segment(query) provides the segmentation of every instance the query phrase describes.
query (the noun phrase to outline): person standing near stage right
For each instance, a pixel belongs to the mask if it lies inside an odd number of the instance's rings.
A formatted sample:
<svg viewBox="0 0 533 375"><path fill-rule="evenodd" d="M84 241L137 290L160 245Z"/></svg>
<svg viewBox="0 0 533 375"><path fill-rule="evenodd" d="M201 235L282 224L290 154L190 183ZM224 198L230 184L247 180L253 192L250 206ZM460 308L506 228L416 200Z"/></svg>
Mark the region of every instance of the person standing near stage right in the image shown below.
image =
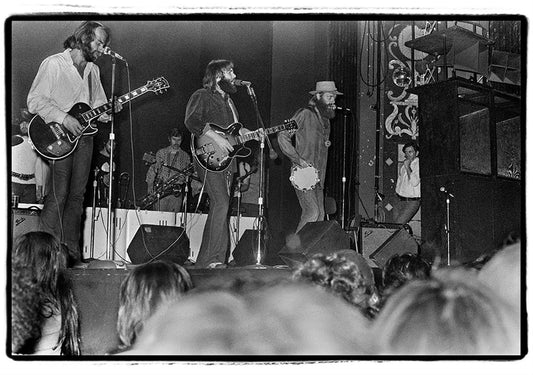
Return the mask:
<svg viewBox="0 0 533 375"><path fill-rule="evenodd" d="M415 215L420 208L421 190L419 168L419 147L417 143L413 141L409 141L404 145L402 149L405 155L405 159L402 164L399 173L396 186L396 190L397 200L393 207L393 222L401 224L407 224Z"/></svg>
<svg viewBox="0 0 533 375"><path fill-rule="evenodd" d="M281 131L277 137L281 150L291 161L293 166L301 168L314 167L318 172L319 181L312 189L304 190L295 187L295 191L302 210L300 221L297 227L296 232L303 228L307 222L323 221L325 215L324 202L324 186L328 155L328 149L331 144L330 137L330 120L334 118L336 109L335 102L337 95L343 95L337 89L333 81L318 81L314 91L309 91L312 96L308 103L308 107L299 109L292 118L298 125L298 131ZM293 146L291 138L295 136L295 146Z"/></svg>

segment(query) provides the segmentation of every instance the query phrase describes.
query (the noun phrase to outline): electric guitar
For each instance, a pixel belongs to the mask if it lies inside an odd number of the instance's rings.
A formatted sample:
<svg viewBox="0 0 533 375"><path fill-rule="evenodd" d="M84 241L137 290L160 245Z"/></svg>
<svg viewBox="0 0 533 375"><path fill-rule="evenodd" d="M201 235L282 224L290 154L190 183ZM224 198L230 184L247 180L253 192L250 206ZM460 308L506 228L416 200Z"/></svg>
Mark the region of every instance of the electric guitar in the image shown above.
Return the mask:
<svg viewBox="0 0 533 375"><path fill-rule="evenodd" d="M248 157L252 151L243 144L254 139L260 132L260 130L253 131L244 135L239 135L239 130L244 126L238 122L236 122L224 128L215 124L209 124L212 130L226 139L233 146L234 150L229 154L208 136L204 135L198 138L194 134L192 135L191 148L192 154L202 167L210 171L217 172L221 172L227 169L232 161L236 157ZM293 130L297 129L297 123L293 120L285 120L283 124L265 129L264 134L268 135L287 130Z"/></svg>
<svg viewBox="0 0 533 375"><path fill-rule="evenodd" d="M102 115L112 110L112 103L108 102L92 110L86 103L77 103L69 110L68 114L76 118L83 127L82 133L76 137L72 134L60 124L55 122L46 123L39 115L35 115L31 120L28 129L29 141L34 149L43 157L50 160L58 160L69 156L76 148L80 138L84 135L93 135L99 130L93 126L92 121ZM126 103L148 92L152 92L159 94L170 87L168 81L163 77L158 78L147 82L147 84L117 98L117 101L122 104Z"/></svg>

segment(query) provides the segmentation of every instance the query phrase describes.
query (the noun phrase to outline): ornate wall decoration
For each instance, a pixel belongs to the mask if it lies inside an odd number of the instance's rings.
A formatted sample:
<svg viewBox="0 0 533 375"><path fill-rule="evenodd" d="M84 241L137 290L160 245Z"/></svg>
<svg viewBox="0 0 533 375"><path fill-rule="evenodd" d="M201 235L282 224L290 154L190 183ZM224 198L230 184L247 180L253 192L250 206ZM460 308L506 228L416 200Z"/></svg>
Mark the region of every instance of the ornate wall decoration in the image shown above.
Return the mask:
<svg viewBox="0 0 533 375"><path fill-rule="evenodd" d="M404 46L405 42L412 39L413 33L415 37L423 36L426 32L426 28L422 29L415 25L414 28L409 24L396 24L392 28L399 31L391 33L387 47L389 55L393 58L388 61L388 67L392 74L391 76L393 85L387 92L387 97L392 108L392 112L387 117L385 121L386 138L390 139L395 136L399 136L406 135L413 139L418 138L418 122L417 99L416 95L408 93L407 89L412 86L413 80L417 86L425 82L427 76L431 76L426 69L422 75L417 71L416 62L425 58L428 54L418 51L414 51L415 67L412 66L411 55L411 49Z"/></svg>

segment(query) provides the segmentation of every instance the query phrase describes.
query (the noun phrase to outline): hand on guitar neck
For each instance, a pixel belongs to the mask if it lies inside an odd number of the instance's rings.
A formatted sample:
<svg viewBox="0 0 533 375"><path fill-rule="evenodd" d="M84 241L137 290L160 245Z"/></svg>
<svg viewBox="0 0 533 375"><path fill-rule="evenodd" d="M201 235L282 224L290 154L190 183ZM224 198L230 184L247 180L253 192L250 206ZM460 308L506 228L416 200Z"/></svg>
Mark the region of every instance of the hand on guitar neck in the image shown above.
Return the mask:
<svg viewBox="0 0 533 375"><path fill-rule="evenodd" d="M63 121L62 125L72 134L77 137L82 134L85 129L76 118L69 114L68 113ZM111 121L111 115L107 113L103 113L97 120L104 123ZM115 114L121 111L123 107L119 101L115 101Z"/></svg>

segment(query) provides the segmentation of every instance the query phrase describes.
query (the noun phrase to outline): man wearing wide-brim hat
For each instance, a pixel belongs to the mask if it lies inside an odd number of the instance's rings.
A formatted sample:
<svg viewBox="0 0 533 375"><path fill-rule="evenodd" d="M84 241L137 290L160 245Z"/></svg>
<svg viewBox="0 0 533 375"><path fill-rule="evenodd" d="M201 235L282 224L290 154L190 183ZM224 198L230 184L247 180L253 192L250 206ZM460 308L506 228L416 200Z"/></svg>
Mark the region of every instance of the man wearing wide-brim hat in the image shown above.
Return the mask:
<svg viewBox="0 0 533 375"><path fill-rule="evenodd" d="M286 131L278 133L278 140L281 150L292 161L291 179L302 210L300 221L296 229L297 233L306 223L324 220L324 185L328 153L328 148L331 144L329 139L330 133L330 119L334 118L336 109L335 102L337 95L343 95L337 89L334 81L317 81L314 90L308 92L312 95L307 107L298 109L292 118L297 124L299 128L295 131ZM291 141L291 137L295 137L295 146Z"/></svg>

